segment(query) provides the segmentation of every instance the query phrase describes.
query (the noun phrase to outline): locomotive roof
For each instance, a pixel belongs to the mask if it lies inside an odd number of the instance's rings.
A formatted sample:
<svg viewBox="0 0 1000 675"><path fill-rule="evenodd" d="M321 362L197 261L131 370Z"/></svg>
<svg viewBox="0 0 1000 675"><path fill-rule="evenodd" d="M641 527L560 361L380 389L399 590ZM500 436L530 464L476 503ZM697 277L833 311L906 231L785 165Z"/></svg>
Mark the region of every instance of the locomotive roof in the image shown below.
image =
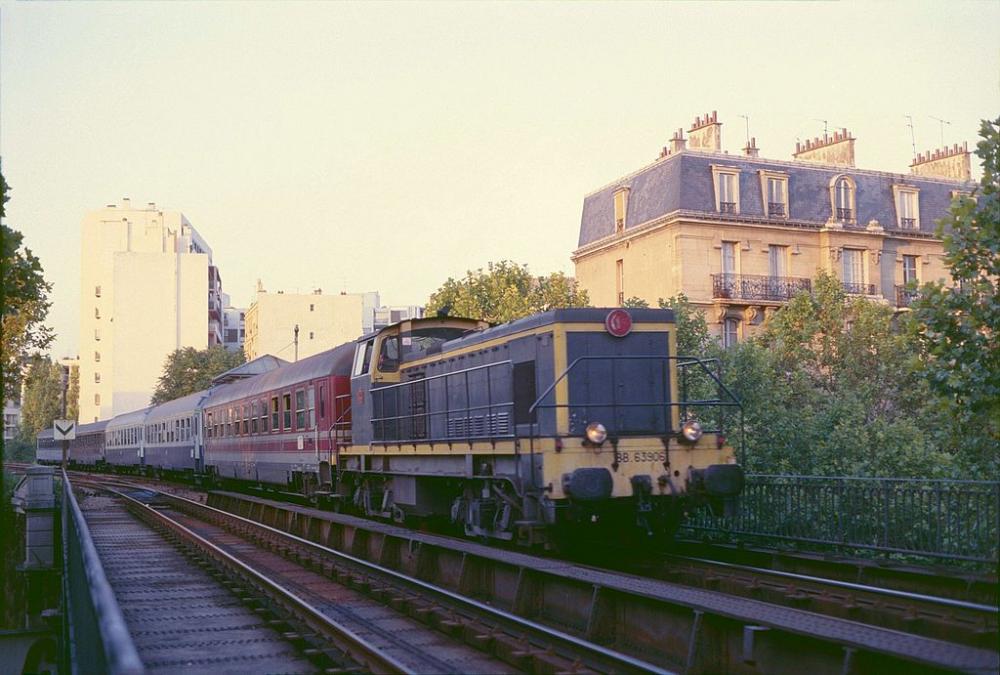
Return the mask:
<svg viewBox="0 0 1000 675"><path fill-rule="evenodd" d="M459 348L557 323L592 323L603 324L609 312L619 308L564 308L538 313L510 322L493 326L485 330L471 333L444 343L441 351L444 352ZM628 308L627 310L635 323L673 323L675 319L673 309ZM421 320L413 320L413 324L416 328ZM416 357L421 359L423 354Z"/></svg>
<svg viewBox="0 0 1000 675"><path fill-rule="evenodd" d="M152 408L146 420L147 424L156 422L179 415L187 413L189 414L201 408L200 404L205 396L210 394L211 389L206 389L188 395L159 405Z"/></svg>
<svg viewBox="0 0 1000 675"><path fill-rule="evenodd" d="M108 421L106 429L108 431L136 424L141 424L152 407L148 407L142 409L122 414L115 417Z"/></svg>
<svg viewBox="0 0 1000 675"><path fill-rule="evenodd" d="M349 376L354 354L354 341L262 374L212 389L206 405L216 405L255 396L265 392L279 389L311 380L332 375Z"/></svg>

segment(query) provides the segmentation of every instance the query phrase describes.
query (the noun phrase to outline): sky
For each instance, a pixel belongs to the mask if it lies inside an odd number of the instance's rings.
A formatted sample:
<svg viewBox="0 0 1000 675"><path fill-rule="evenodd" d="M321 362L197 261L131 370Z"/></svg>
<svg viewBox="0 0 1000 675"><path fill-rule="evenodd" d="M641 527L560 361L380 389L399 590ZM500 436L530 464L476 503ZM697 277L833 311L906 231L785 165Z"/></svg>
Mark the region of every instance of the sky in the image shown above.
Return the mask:
<svg viewBox="0 0 1000 675"><path fill-rule="evenodd" d="M86 212L126 198L182 211L209 244L234 306L248 306L259 278L268 291L380 292L386 305L422 304L448 278L502 259L528 264L535 274L572 273L583 195L653 161L674 131L713 109L723 124L723 149L738 154L749 130L765 158L790 159L795 143L846 126L855 137L858 167L906 173L914 151L976 140L980 119L1000 116L1000 2L556 3L365 3L331 2L121 3L0 2L0 158L11 191L6 224L22 232L53 285L49 323L58 335L51 352L58 357L77 354L79 326L80 224Z"/></svg>

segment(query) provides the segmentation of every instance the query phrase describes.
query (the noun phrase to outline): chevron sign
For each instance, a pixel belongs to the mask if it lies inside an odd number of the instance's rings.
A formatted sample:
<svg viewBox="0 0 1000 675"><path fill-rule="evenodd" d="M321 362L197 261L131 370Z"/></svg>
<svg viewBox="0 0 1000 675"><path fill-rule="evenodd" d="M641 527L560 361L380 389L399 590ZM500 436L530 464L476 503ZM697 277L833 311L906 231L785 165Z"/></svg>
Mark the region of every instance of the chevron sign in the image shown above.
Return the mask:
<svg viewBox="0 0 1000 675"><path fill-rule="evenodd" d="M54 440L74 440L76 436L76 422L73 420L53 420L53 436Z"/></svg>

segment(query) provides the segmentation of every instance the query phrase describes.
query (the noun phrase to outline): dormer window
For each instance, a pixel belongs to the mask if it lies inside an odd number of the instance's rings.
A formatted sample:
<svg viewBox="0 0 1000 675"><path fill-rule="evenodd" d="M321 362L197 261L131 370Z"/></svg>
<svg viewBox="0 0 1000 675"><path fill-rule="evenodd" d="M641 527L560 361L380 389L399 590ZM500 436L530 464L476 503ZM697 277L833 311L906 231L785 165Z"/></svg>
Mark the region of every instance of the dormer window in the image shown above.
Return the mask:
<svg viewBox="0 0 1000 675"><path fill-rule="evenodd" d="M898 229L913 230L919 230L919 191L916 187L894 184L893 186L894 200L896 209L897 225Z"/></svg>
<svg viewBox="0 0 1000 675"><path fill-rule="evenodd" d="M739 177L740 172L738 168L712 165L713 181L714 185L716 212L726 214L736 214L740 213Z"/></svg>
<svg viewBox="0 0 1000 675"><path fill-rule="evenodd" d="M616 190L614 194L615 233L622 233L624 230L627 216L628 198L630 190L628 187L621 187Z"/></svg>
<svg viewBox="0 0 1000 675"><path fill-rule="evenodd" d="M762 200L766 217L773 218L788 218L788 174L781 172L760 170L762 194Z"/></svg>
<svg viewBox="0 0 1000 675"><path fill-rule="evenodd" d="M831 197L833 209L833 219L845 223L854 223L856 219L855 184L853 180L848 176L838 176L831 184Z"/></svg>

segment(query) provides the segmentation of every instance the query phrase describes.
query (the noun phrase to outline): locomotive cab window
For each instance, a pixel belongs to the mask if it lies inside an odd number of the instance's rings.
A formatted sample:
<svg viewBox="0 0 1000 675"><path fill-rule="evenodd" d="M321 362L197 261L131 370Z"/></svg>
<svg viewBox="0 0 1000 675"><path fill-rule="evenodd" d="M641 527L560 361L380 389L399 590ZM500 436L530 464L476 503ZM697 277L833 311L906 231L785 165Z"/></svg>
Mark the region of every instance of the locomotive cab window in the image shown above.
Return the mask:
<svg viewBox="0 0 1000 675"><path fill-rule="evenodd" d="M356 348L354 367L352 372L354 376L360 376L368 373L370 364L374 340L369 340L362 344L358 344Z"/></svg>
<svg viewBox="0 0 1000 675"><path fill-rule="evenodd" d="M400 358L399 338L398 334L384 338L382 342L379 355L378 370L382 372L395 372L398 370Z"/></svg>

